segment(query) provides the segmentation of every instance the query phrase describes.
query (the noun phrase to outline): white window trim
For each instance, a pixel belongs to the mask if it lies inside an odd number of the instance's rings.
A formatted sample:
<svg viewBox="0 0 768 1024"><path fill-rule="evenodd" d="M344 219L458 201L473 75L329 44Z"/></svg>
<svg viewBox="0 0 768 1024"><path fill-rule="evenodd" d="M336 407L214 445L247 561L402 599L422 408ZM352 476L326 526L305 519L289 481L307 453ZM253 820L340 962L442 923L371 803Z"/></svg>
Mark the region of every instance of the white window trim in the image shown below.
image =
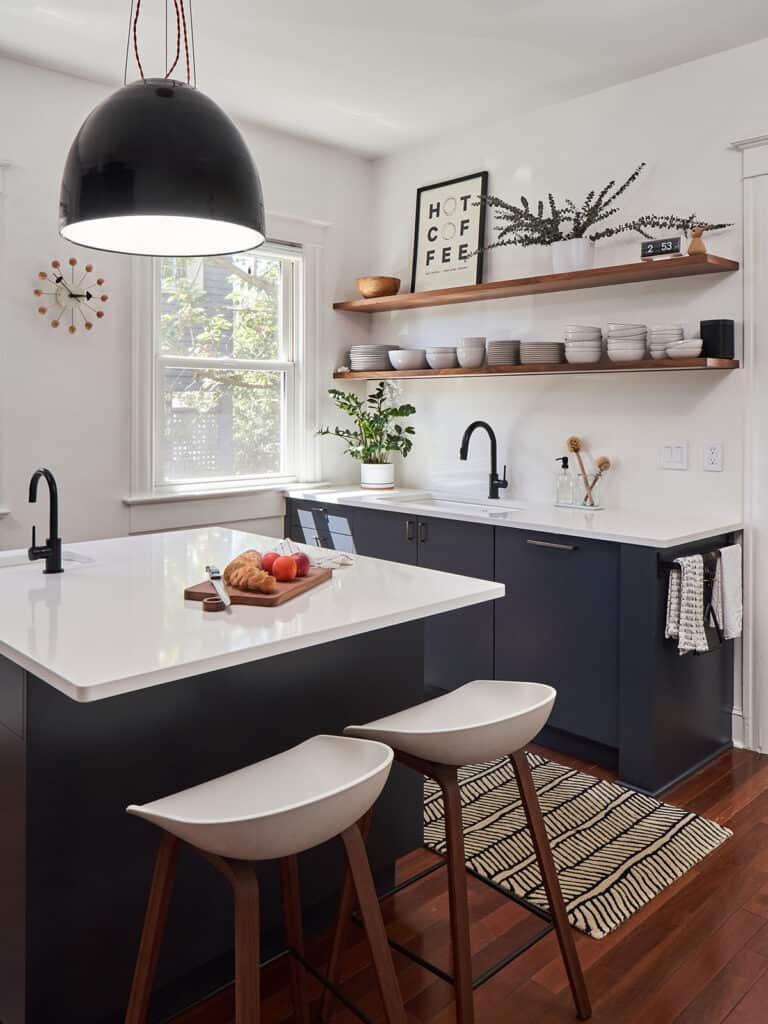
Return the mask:
<svg viewBox="0 0 768 1024"><path fill-rule="evenodd" d="M152 258L132 257L131 352L131 452L130 493L123 499L126 505L139 505L164 501L198 500L202 497L224 497L280 489L297 481L315 481L319 476L319 450L315 434L318 424L318 358L320 350L320 293L326 225L271 213L267 219L269 241L302 247L302 269L297 286L301 291L297 305L300 315L296 325L293 397L296 412L294 433L291 440L294 474L249 479L224 485L220 482L197 482L186 485L155 487L154 482L153 451L153 431L156 412L153 408L155 360L154 346L156 286ZM226 360L226 366L236 368L237 361ZM283 364L276 362L275 369L283 368Z"/></svg>

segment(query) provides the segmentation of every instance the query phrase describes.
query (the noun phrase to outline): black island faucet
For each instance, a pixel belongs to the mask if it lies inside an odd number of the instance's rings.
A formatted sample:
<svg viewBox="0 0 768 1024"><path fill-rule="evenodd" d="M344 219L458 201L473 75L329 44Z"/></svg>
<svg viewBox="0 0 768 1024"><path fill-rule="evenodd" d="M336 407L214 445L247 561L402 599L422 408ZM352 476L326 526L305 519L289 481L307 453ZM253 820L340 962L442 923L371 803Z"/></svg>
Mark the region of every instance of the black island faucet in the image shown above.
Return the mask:
<svg viewBox="0 0 768 1024"><path fill-rule="evenodd" d="M490 440L490 463L489 486L489 499L499 499L499 490L508 487L506 464L504 467L503 478L498 477L497 454L497 441L495 433L489 424L484 421L475 421L466 428L463 436L460 449L460 460L467 461L470 438L476 429L481 428L487 432Z"/></svg>
<svg viewBox="0 0 768 1024"><path fill-rule="evenodd" d="M29 488L29 503L35 503L37 499L38 482L42 476L47 480L49 494L49 535L44 546L36 545L36 527L32 526L32 543L28 551L28 556L30 561L45 559L46 565L44 572L49 574L62 572L62 542L58 534L58 490L56 481L51 471L46 468L38 468L31 477Z"/></svg>

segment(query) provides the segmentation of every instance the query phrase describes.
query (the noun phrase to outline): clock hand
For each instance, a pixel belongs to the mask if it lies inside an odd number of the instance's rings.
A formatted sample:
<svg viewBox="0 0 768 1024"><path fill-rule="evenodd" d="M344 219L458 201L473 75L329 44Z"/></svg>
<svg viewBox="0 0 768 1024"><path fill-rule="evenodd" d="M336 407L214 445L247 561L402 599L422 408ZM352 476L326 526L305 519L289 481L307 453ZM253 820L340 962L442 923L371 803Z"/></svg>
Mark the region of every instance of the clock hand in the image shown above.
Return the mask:
<svg viewBox="0 0 768 1024"><path fill-rule="evenodd" d="M66 289L71 297L73 297L73 293L67 284L63 276L60 275L55 278L55 283L59 284L63 284Z"/></svg>

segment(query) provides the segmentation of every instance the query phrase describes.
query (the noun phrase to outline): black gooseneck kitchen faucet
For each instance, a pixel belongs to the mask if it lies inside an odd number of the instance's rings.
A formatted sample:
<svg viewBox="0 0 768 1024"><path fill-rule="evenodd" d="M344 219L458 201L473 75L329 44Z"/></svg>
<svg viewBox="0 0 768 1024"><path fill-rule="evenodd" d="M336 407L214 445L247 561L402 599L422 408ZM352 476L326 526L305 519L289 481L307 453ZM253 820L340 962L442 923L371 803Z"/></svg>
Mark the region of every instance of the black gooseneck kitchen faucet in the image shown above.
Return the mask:
<svg viewBox="0 0 768 1024"><path fill-rule="evenodd" d="M45 545L37 546L36 541L36 529L34 524L32 530L32 543L28 551L30 561L45 559L46 566L44 572L49 574L62 572L62 542L58 534L58 490L56 481L51 471L46 468L38 468L31 477L29 488L29 503L35 503L37 499L38 482L42 476L47 481L49 493L49 535Z"/></svg>
<svg viewBox="0 0 768 1024"><path fill-rule="evenodd" d="M467 461L470 438L476 429L481 428L487 432L490 440L490 458L489 499L499 499L499 489L508 488L507 473L507 468L505 464L502 478L498 477L497 454L497 441L495 433L489 424L484 421L475 421L466 428L463 436L460 449L460 460Z"/></svg>

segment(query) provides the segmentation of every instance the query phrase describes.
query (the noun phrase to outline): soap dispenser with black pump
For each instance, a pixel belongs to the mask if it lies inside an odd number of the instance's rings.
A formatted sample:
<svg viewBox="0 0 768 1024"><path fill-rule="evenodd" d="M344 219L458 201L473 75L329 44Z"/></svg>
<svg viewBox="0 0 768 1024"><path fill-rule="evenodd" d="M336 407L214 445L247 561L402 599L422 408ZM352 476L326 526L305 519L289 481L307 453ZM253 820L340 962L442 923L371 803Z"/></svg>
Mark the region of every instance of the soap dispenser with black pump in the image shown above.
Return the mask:
<svg viewBox="0 0 768 1024"><path fill-rule="evenodd" d="M569 468L569 456L560 456L555 461L560 462L560 468L556 475L555 486L555 504L558 506L572 506L574 503L574 481L573 476Z"/></svg>

